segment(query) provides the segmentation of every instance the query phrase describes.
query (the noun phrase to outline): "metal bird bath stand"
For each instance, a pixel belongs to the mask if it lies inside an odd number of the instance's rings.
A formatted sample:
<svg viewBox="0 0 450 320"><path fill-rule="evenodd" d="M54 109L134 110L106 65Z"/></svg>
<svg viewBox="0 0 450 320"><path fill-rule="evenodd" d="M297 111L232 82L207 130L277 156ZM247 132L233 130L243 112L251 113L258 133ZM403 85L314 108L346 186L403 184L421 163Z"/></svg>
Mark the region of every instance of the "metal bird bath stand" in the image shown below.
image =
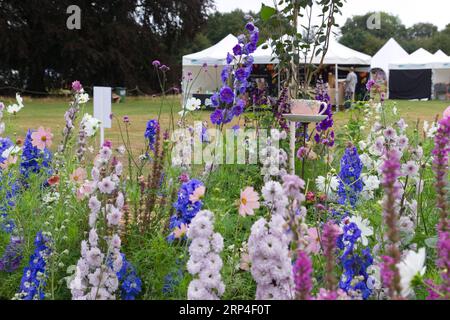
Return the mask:
<svg viewBox="0 0 450 320"><path fill-rule="evenodd" d="M308 131L308 127L310 123L318 123L326 119L328 117L325 115L312 115L290 114L282 114L289 122L290 128L290 164L291 174L295 175L295 168L296 146L296 123L301 123L304 132L303 137L303 146L306 147L306 135ZM304 179L305 173L305 157L303 157L302 162L302 174L301 178Z"/></svg>

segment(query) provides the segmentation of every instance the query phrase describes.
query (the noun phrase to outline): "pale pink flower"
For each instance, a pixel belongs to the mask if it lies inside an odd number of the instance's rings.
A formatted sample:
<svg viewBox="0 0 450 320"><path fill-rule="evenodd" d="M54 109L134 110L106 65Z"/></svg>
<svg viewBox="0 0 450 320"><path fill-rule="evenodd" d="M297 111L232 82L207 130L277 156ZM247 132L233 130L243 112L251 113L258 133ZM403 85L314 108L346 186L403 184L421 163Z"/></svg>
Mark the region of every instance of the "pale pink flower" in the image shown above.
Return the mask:
<svg viewBox="0 0 450 320"><path fill-rule="evenodd" d="M254 191L254 187L248 187L243 191L241 193L240 202L239 213L240 215L245 217L247 215L254 215L254 210L260 208L259 197L258 193Z"/></svg>
<svg viewBox="0 0 450 320"><path fill-rule="evenodd" d="M90 182L85 182L81 187L77 189L77 193L76 195L78 200L82 200L89 196L95 191L95 187L94 183Z"/></svg>
<svg viewBox="0 0 450 320"><path fill-rule="evenodd" d="M315 254L319 253L321 248L320 239L317 229L318 228L309 228L308 231L307 239L308 241L308 245L306 249L306 252Z"/></svg>
<svg viewBox="0 0 450 320"><path fill-rule="evenodd" d="M114 207L112 207L108 215L107 216L108 225L113 226L118 226L122 218L122 212L118 209Z"/></svg>
<svg viewBox="0 0 450 320"><path fill-rule="evenodd" d="M196 188L192 195L191 194L189 200L193 203L200 201L204 196L205 194L206 188L203 186L198 186L200 187Z"/></svg>
<svg viewBox="0 0 450 320"><path fill-rule="evenodd" d="M181 239L186 235L187 231L188 228L186 224L181 224L181 226L180 227L176 227L173 232L173 235L175 239Z"/></svg>
<svg viewBox="0 0 450 320"><path fill-rule="evenodd" d="M79 184L83 183L87 178L87 173L85 169L83 168L77 168L70 176L70 181L75 182L73 183Z"/></svg>
<svg viewBox="0 0 450 320"><path fill-rule="evenodd" d="M10 166L16 164L18 160L18 157L16 156L9 156L5 161L0 164L0 168L4 170L5 170Z"/></svg>
<svg viewBox="0 0 450 320"><path fill-rule="evenodd" d="M53 134L52 134L50 129L44 129L43 127L39 127L38 131L32 133L31 137L32 139L32 145L40 150L44 150L44 149L49 147L53 144L52 143Z"/></svg>
<svg viewBox="0 0 450 320"><path fill-rule="evenodd" d="M443 116L444 119L450 117L450 106L444 111Z"/></svg>
<svg viewBox="0 0 450 320"><path fill-rule="evenodd" d="M101 192L107 194L112 194L115 189L115 184L111 179L111 177L107 177L102 180L102 181L98 183L98 187L100 191Z"/></svg>

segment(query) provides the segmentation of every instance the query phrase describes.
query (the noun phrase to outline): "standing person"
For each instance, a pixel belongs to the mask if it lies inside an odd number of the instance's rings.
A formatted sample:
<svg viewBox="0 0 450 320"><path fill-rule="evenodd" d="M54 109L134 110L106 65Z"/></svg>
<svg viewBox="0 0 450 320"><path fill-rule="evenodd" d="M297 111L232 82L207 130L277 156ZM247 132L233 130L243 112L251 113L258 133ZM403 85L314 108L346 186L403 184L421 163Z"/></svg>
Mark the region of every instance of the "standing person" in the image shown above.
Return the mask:
<svg viewBox="0 0 450 320"><path fill-rule="evenodd" d="M345 97L346 101L352 101L354 100L356 87L358 80L357 76L354 71L355 71L354 67L351 67L346 79L345 84ZM347 110L350 106L350 104L346 103Z"/></svg>

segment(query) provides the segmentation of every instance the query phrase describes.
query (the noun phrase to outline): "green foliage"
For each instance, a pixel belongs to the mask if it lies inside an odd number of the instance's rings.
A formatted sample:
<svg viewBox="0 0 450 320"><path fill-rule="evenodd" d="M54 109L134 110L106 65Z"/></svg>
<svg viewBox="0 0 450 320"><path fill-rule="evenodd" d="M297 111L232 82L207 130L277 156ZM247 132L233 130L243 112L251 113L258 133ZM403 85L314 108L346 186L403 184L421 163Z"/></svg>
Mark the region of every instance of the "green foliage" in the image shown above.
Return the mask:
<svg viewBox="0 0 450 320"><path fill-rule="evenodd" d="M369 12L363 15L357 15L349 18L341 28L342 37L340 39L341 43L354 49L373 56L391 37L395 38L404 48L404 49L410 53L422 47L433 53L441 48L445 53L450 53L450 24L443 30L439 32L437 27L431 23L418 23L409 28L402 23L400 17L384 12L379 12L381 25L380 28L369 29L366 24L370 17L378 12Z"/></svg>

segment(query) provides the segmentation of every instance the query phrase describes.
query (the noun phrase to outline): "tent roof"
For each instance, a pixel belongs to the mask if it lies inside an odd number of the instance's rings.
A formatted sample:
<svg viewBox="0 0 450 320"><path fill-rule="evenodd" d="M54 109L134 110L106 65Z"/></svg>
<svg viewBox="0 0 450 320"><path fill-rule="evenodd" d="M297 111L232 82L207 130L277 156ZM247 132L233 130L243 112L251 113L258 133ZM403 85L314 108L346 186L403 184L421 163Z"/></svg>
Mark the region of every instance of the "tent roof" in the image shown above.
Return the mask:
<svg viewBox="0 0 450 320"><path fill-rule="evenodd" d="M388 74L389 64L390 62L407 58L409 55L398 43L394 38L390 38L386 43L373 57L371 63L371 69L378 68L383 70Z"/></svg>
<svg viewBox="0 0 450 320"><path fill-rule="evenodd" d="M440 59L446 59L446 60L450 59L450 57L446 55L443 51L439 49L434 55L435 58Z"/></svg>
<svg viewBox="0 0 450 320"><path fill-rule="evenodd" d="M441 55L434 55L421 47L409 56L403 59L395 60L389 64L389 69L405 70L424 69L450 69L450 57L441 57Z"/></svg>
<svg viewBox="0 0 450 320"><path fill-rule="evenodd" d="M216 44L211 47L199 52L183 56L183 66L195 66L202 65L205 63L212 65L216 64L219 65L226 65L226 60L227 54L238 42L237 38L231 34L230 34Z"/></svg>
<svg viewBox="0 0 450 320"><path fill-rule="evenodd" d="M336 40L334 38L330 38L330 41L328 50L324 60L324 64L355 65L370 65L372 57L363 53L357 51L347 47L341 44ZM265 64L276 63L279 61L276 59L272 60L273 54L272 48L270 46L266 49L262 49L265 44L262 44L256 51L253 55L256 64ZM321 53L320 55L313 58L313 64L319 64L321 59Z"/></svg>
<svg viewBox="0 0 450 320"><path fill-rule="evenodd" d="M370 65L371 63L372 57L366 54L357 51L345 46L341 44L334 38L330 38L328 50L324 60L324 64L334 64L357 65ZM317 64L320 63L321 57L320 53L318 57L317 55L312 61Z"/></svg>

